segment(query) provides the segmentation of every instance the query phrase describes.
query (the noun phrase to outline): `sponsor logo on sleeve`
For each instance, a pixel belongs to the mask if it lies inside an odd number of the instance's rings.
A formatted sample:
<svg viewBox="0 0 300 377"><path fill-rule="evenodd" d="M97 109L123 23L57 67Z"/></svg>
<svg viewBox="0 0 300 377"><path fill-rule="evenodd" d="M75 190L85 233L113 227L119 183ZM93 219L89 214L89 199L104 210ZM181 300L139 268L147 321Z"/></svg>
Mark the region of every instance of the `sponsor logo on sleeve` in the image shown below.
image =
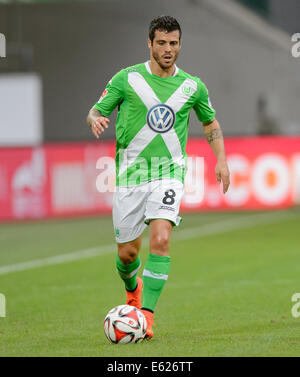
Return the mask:
<svg viewBox="0 0 300 377"><path fill-rule="evenodd" d="M106 88L101 95L98 101L99 104L104 98L108 92L108 91Z"/></svg>

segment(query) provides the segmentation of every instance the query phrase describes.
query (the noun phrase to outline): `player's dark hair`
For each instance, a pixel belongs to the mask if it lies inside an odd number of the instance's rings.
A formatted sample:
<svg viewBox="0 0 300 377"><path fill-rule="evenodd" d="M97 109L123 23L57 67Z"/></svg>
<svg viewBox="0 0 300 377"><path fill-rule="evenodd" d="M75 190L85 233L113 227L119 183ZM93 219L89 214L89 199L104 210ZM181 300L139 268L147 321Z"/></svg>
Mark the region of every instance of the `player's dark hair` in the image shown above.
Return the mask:
<svg viewBox="0 0 300 377"><path fill-rule="evenodd" d="M178 22L174 17L162 15L152 20L149 27L149 39L151 40L151 44L153 44L153 40L155 35L155 30L170 32L177 30L179 30L179 39L181 39L181 28Z"/></svg>

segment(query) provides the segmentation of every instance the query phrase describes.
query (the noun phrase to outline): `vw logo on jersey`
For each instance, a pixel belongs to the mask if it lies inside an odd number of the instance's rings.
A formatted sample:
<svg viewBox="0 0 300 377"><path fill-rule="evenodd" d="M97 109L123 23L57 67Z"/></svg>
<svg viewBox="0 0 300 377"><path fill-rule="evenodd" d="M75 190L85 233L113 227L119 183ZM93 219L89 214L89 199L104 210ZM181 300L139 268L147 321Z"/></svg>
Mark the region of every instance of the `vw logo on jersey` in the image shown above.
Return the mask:
<svg viewBox="0 0 300 377"><path fill-rule="evenodd" d="M175 122L175 114L171 107L167 105L163 104L153 106L148 112L147 115L147 123L152 130L159 133L164 133L170 130L173 126Z"/></svg>

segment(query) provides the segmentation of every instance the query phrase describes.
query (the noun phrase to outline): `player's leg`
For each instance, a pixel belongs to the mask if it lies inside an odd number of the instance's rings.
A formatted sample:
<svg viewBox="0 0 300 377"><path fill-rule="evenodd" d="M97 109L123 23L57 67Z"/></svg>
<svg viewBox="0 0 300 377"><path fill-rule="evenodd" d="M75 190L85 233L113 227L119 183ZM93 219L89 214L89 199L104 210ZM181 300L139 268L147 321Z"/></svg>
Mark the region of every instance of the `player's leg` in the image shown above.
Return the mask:
<svg viewBox="0 0 300 377"><path fill-rule="evenodd" d="M173 225L169 220L161 219L154 219L150 221L149 228L150 226L149 254L143 274L144 286L144 291L142 307L144 315L146 316L148 326L147 327L147 337L150 338L153 336L152 326L153 322L153 315L156 304L161 294L167 280L169 273L170 266L169 245Z"/></svg>
<svg viewBox="0 0 300 377"><path fill-rule="evenodd" d="M154 219L150 221L149 228L149 254L145 266L143 274L144 283L145 287L144 292L143 308L150 310L154 312L155 307L169 274L170 265L169 246L173 224L168 220L162 219Z"/></svg>
<svg viewBox="0 0 300 377"><path fill-rule="evenodd" d="M142 233L146 226L143 221L145 208L145 193L129 187L125 190L117 189L114 194L113 209L113 221L115 230L115 234L118 250L116 257L116 266L119 274L124 283L127 297L127 304L141 308L141 303L142 279L138 278L137 274L141 264L139 253L142 241Z"/></svg>
<svg viewBox="0 0 300 377"><path fill-rule="evenodd" d="M146 218L145 222L150 225L150 233L149 254L143 274L144 287L142 309L151 325L153 321L153 316L154 310L167 280L169 274L170 266L169 246L171 234L173 226L179 226L181 219L178 215L180 204L184 190L183 184L175 179L165 179L158 183L158 186L153 188L152 192L148 199L146 209ZM153 335L152 329L150 325L150 329L147 329L147 334L150 339Z"/></svg>
<svg viewBox="0 0 300 377"><path fill-rule="evenodd" d="M141 278L137 277L138 270L140 269L141 263L139 252L141 247L142 241L142 234L138 238L132 241L123 243L121 244L117 244L118 248L118 253L116 257L116 262L117 270L122 280L124 281L127 298L126 304L141 308L141 294L143 287L143 282Z"/></svg>

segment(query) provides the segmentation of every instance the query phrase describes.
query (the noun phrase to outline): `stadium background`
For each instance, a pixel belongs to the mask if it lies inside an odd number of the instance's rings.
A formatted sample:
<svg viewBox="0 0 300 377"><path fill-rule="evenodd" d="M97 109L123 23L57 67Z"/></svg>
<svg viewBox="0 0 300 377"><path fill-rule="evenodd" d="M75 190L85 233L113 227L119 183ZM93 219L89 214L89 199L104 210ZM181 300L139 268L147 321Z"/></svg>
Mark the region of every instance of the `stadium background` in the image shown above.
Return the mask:
<svg viewBox="0 0 300 377"><path fill-rule="evenodd" d="M113 187L114 128L115 112L111 118L111 125L99 142L95 141L85 122L88 110L97 101L109 79L122 68L148 59L146 40L149 21L159 14L170 14L178 18L183 30L183 45L177 65L186 71L199 76L209 88L211 99L224 133L232 183L228 193L224 198L214 176L215 157L203 137L202 128L195 116L191 114L187 152L191 156L204 157L204 178L192 176L203 190L192 195L186 194L181 207L187 229L196 224L216 223L218 229L228 229L233 239L240 236L238 223L253 226L271 218L279 228L261 230L261 240L270 250L265 265L273 255L285 255L291 273L288 297L285 290L284 305L289 308L290 295L299 287L296 268L300 240L295 231L299 225L300 179L300 59L291 55L291 35L299 31L300 4L297 0L282 1L278 0L177 0L143 1L139 0L61 1L1 1L0 2L0 32L6 36L6 57L0 59L0 248L0 283L0 292L17 299L17 294L11 286L17 287L21 279L15 272L77 259L72 252L82 249L87 258L97 257L101 251L89 248L113 242L110 216L100 217L111 213L112 193L98 193L95 184L101 170L96 164L99 157L108 157L108 184ZM29 347L28 353L18 350L11 337L1 354L39 354L37 348ZM11 304L11 322L1 330L6 335L15 332L13 324L18 320L18 304ZM267 354L266 349L249 347L245 354ZM239 350L226 344L227 354L238 354ZM70 354L70 351L53 349L52 354ZM251 265L251 260L240 259L240 266ZM277 268L273 272L284 280L284 272ZM227 241L221 238L215 247L222 248ZM266 290L267 297L275 290L271 283ZM231 259L237 261L241 257L238 249ZM281 224L287 217L294 224ZM249 258L259 252L251 248ZM296 342L295 354L299 355L299 343ZM220 344L220 351L211 351L211 355L222 354ZM253 240L253 235L244 234L245 239ZM96 234L90 239L89 226ZM40 281L41 276L36 276L33 285ZM105 303L105 312L113 302ZM284 351L275 348L271 354ZM289 335L296 329L291 325ZM274 238L277 231L277 250ZM67 220L70 216L75 220L71 223ZM198 355L194 349L190 354ZM288 340L294 342L293 335Z"/></svg>

